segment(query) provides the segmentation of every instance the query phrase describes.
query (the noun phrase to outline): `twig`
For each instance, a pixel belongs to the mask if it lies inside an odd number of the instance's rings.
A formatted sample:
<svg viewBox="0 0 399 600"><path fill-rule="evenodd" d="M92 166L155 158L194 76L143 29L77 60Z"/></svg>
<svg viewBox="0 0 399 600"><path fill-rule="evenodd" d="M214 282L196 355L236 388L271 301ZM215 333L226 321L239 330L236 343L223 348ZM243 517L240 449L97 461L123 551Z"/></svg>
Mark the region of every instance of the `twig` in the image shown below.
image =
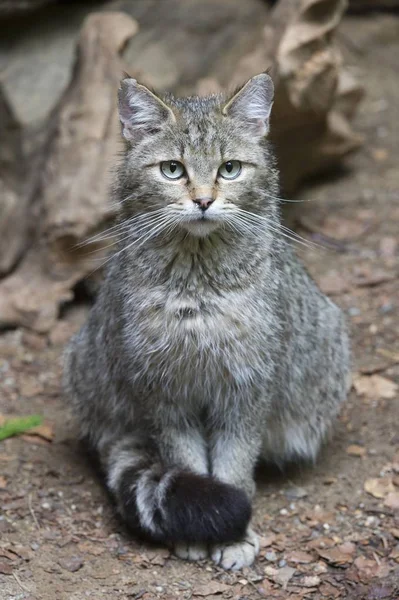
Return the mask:
<svg viewBox="0 0 399 600"><path fill-rule="evenodd" d="M39 529L40 531L40 525L36 516L33 509L32 504L32 494L31 492L28 496L28 507L34 522L38 530Z"/></svg>
<svg viewBox="0 0 399 600"><path fill-rule="evenodd" d="M26 586L25 586L15 572L11 573L21 588L23 590L29 593L30 593L31 590Z"/></svg>

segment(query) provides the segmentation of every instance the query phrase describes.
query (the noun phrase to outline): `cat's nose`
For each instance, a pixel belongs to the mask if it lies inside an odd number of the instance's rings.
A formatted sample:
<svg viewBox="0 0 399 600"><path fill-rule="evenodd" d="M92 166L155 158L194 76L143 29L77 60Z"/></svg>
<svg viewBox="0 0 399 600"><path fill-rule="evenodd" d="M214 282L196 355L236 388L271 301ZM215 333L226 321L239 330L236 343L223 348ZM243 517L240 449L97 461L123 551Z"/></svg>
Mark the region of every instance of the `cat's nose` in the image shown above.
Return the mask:
<svg viewBox="0 0 399 600"><path fill-rule="evenodd" d="M203 211L207 210L209 207L214 201L212 198L208 197L201 197L203 198L198 198L193 200L194 203Z"/></svg>

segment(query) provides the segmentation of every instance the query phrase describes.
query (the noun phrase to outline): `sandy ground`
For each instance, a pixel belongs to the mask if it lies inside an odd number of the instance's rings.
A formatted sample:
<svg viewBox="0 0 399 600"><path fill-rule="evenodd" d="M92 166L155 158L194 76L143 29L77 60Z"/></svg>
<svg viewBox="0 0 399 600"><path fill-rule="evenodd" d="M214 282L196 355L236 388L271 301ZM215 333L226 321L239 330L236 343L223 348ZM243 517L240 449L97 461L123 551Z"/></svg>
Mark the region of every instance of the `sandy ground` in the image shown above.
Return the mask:
<svg viewBox="0 0 399 600"><path fill-rule="evenodd" d="M399 19L388 14L347 19L339 35L349 61L355 65L368 91L357 123L367 142L362 151L348 161L346 170L330 179L320 181L302 193L301 198L311 201L296 205L298 232L330 249L310 250L302 247L299 251L318 283L344 308L351 323L354 352L354 386L336 428L334 438L324 450L315 468L295 467L280 475L267 468L260 469L255 507L255 528L261 536L262 552L254 567L239 573L226 573L206 560L199 564L184 563L171 555L168 549L143 546L132 540L114 514L111 505L76 438L76 427L60 395L61 355L64 344L85 317L86 306L69 307L49 337L18 330L0 335L0 412L4 414L44 414L48 425L35 436L24 436L0 442L0 600L167 599L177 598L244 599L261 598L391 600L399 598L399 322L398 238L399 226L399 173L397 161L399 147L398 74Z"/></svg>

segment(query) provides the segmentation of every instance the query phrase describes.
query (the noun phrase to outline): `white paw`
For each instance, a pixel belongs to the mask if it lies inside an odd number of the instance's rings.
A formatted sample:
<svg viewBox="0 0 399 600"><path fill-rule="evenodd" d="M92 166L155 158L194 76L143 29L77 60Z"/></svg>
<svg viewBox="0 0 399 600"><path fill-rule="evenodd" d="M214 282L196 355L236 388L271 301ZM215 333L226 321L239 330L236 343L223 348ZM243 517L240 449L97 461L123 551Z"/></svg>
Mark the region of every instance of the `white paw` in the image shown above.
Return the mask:
<svg viewBox="0 0 399 600"><path fill-rule="evenodd" d="M196 561L204 559L208 557L208 548L205 544L185 543L179 543L174 546L174 553L180 558L185 560Z"/></svg>
<svg viewBox="0 0 399 600"><path fill-rule="evenodd" d="M232 544L224 544L214 546L211 551L211 558L217 565L229 570L239 570L252 564L259 552L259 541L257 535L249 528L244 538L242 541Z"/></svg>

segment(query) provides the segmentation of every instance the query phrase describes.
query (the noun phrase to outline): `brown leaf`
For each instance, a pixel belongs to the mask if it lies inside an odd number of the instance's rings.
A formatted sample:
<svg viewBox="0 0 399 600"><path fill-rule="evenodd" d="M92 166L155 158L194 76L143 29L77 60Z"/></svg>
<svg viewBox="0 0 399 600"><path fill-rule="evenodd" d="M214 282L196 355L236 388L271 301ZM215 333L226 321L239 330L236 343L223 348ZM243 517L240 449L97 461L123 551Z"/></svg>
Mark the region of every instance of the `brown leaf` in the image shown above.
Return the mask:
<svg viewBox="0 0 399 600"><path fill-rule="evenodd" d="M376 575L378 569L378 565L375 560L369 559L363 556L359 556L354 562L354 564L358 570L361 578L366 580L370 579Z"/></svg>
<svg viewBox="0 0 399 600"><path fill-rule="evenodd" d="M387 496L384 501L384 505L394 510L399 510L399 492L390 492Z"/></svg>
<svg viewBox="0 0 399 600"><path fill-rule="evenodd" d="M366 453L366 448L363 447L355 444L351 445L346 448L346 453L352 456L363 457Z"/></svg>
<svg viewBox="0 0 399 600"><path fill-rule="evenodd" d="M197 596L204 597L216 594L221 594L231 588L227 585L216 581L212 581L208 583L201 586L195 590L193 590L193 596Z"/></svg>
<svg viewBox="0 0 399 600"><path fill-rule="evenodd" d="M316 575L317 576L306 576L301 579L300 584L301 585L305 587L317 587L319 586L321 582L320 578Z"/></svg>
<svg viewBox="0 0 399 600"><path fill-rule="evenodd" d="M0 489L5 489L7 486L8 481L7 480L5 477L0 475Z"/></svg>
<svg viewBox="0 0 399 600"><path fill-rule="evenodd" d="M393 258L396 253L398 242L396 238L392 237L386 236L381 238L379 246L380 254L386 258Z"/></svg>
<svg viewBox="0 0 399 600"><path fill-rule="evenodd" d="M43 423L45 424L40 425L29 430L29 435L37 436L47 441L51 442L54 438L55 433L54 435L53 425L52 425L48 423Z"/></svg>
<svg viewBox="0 0 399 600"><path fill-rule="evenodd" d="M104 553L105 549L102 545L98 545L90 542L85 542L78 543L78 549L83 553L87 553L96 556L100 555Z"/></svg>
<svg viewBox="0 0 399 600"><path fill-rule="evenodd" d="M7 575L11 575L13 571L13 568L11 564L6 561L4 561L0 560L0 574Z"/></svg>
<svg viewBox="0 0 399 600"><path fill-rule="evenodd" d="M72 556L65 558L61 558L58 562L59 565L66 570L70 572L75 572L79 570L83 566L84 562L83 558L82 558L78 556Z"/></svg>
<svg viewBox="0 0 399 600"><path fill-rule="evenodd" d="M332 600L341 596L341 592L335 587L329 583L327 582L326 582L321 585L319 589L323 596L324 597L328 598L328 600Z"/></svg>
<svg viewBox="0 0 399 600"><path fill-rule="evenodd" d="M32 377L25 377L20 385L20 394L25 397L30 398L40 395L43 391L43 386L41 382L36 379L38 378Z"/></svg>
<svg viewBox="0 0 399 600"><path fill-rule="evenodd" d="M338 295L343 293L349 291L351 287L347 280L340 274L333 270L328 272L324 275L319 278L318 281L319 286L324 293L328 295Z"/></svg>
<svg viewBox="0 0 399 600"><path fill-rule="evenodd" d="M267 566L264 571L267 577L284 588L283 589L287 588L288 583L296 571L294 568L287 566L281 568L277 568L272 566Z"/></svg>
<svg viewBox="0 0 399 600"><path fill-rule="evenodd" d="M290 562L298 564L308 564L312 562L315 560L311 554L298 550L300 551L294 551L287 554L286 559L289 563Z"/></svg>
<svg viewBox="0 0 399 600"><path fill-rule="evenodd" d="M260 536L259 540L260 542L260 548L265 548L271 546L275 541L277 537L276 534L275 534L272 533L265 536Z"/></svg>
<svg viewBox="0 0 399 600"><path fill-rule="evenodd" d="M395 488L392 482L392 477L387 477L385 478L373 478L367 479L364 485L365 491L371 495L376 498L385 498L391 493L395 493Z"/></svg>
<svg viewBox="0 0 399 600"><path fill-rule="evenodd" d="M353 385L358 395L373 399L378 399L382 398L386 399L390 399L394 398L398 390L398 385L390 380L377 374L374 374L370 376L356 374L353 378Z"/></svg>
<svg viewBox="0 0 399 600"><path fill-rule="evenodd" d="M392 551L388 557L394 560L399 563L399 545L397 545Z"/></svg>
<svg viewBox="0 0 399 600"><path fill-rule="evenodd" d="M343 566L351 564L353 561L353 554L348 552L343 551L339 546L332 548L323 550L319 549L317 551L321 558L325 560L330 564L336 566Z"/></svg>

